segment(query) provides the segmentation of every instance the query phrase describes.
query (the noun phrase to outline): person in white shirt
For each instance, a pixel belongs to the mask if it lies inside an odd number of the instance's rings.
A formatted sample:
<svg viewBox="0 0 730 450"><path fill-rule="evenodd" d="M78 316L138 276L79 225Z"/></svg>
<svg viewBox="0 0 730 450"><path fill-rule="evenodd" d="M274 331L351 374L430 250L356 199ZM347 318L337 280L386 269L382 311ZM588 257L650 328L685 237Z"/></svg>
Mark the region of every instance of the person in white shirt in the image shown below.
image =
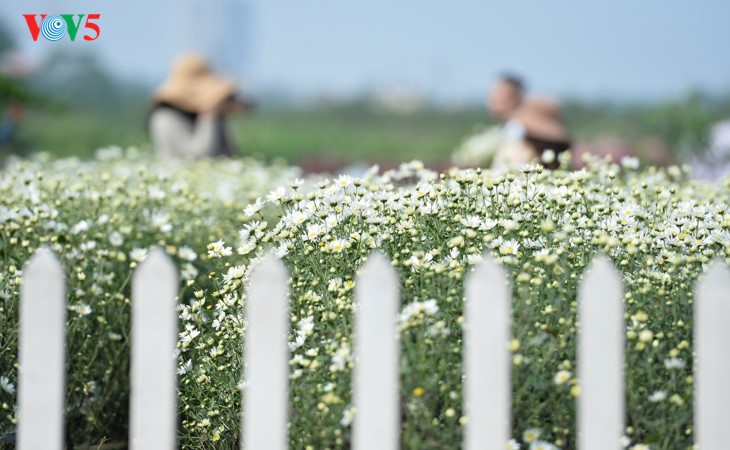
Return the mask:
<svg viewBox="0 0 730 450"><path fill-rule="evenodd" d="M251 103L237 98L234 83L212 73L205 59L199 55L185 54L176 60L168 77L154 95L154 102L148 121L149 130L155 153L162 159L168 161L194 160L207 157L234 156L235 152L226 127L226 118L230 113L250 110Z"/></svg>
<svg viewBox="0 0 730 450"><path fill-rule="evenodd" d="M559 164L550 154L555 156L569 149L570 143L568 132L563 121L560 106L554 101L545 97L535 97L526 99L524 82L515 75L505 74L498 78L491 87L487 104L490 115L500 123L503 140L492 160L492 168L498 169L513 168L529 162L538 162L549 168L557 168ZM552 151L545 154L548 149Z"/></svg>
<svg viewBox="0 0 730 450"><path fill-rule="evenodd" d="M571 141L568 129L563 121L559 105L550 99L541 97L525 101L511 116L510 123L514 123L515 127L519 127L520 135L515 135L506 139L497 151L492 162L492 168L498 170L517 168L521 165L536 162L549 169L556 169L560 166L558 157L561 153L570 151Z"/></svg>
<svg viewBox="0 0 730 450"><path fill-rule="evenodd" d="M495 80L490 88L487 101L487 108L489 113L499 124L504 125L508 123L514 113L522 104L524 100L524 93L525 89L523 81L519 77L512 75L506 74L499 77Z"/></svg>

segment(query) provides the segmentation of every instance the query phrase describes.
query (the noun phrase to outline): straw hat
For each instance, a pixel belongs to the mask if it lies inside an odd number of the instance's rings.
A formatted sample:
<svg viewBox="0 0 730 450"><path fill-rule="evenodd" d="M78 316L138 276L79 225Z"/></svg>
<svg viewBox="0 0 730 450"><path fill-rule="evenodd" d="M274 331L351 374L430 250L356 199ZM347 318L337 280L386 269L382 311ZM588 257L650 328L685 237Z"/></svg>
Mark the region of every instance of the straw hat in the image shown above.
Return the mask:
<svg viewBox="0 0 730 450"><path fill-rule="evenodd" d="M175 61L168 77L154 95L154 99L158 102L164 102L186 111L193 112L200 112L209 110L235 94L235 87L233 83L212 73L207 62L202 56L194 54L184 54Z"/></svg>

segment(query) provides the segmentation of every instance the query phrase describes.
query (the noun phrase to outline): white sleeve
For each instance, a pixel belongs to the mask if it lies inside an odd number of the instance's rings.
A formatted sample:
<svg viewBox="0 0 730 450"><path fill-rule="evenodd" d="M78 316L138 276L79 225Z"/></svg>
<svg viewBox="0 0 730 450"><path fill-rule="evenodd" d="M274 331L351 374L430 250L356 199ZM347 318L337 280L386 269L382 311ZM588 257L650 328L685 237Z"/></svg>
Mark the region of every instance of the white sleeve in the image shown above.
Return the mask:
<svg viewBox="0 0 730 450"><path fill-rule="evenodd" d="M526 131L523 125L519 121L514 119L511 119L505 123L503 127L503 131L506 136L511 139L523 139L526 135Z"/></svg>
<svg viewBox="0 0 730 450"><path fill-rule="evenodd" d="M216 121L213 115L199 115L193 126L176 112L171 110L162 109L154 112L150 119L150 131L155 151L164 159L172 160L181 159L196 159L214 154L217 143L216 138Z"/></svg>

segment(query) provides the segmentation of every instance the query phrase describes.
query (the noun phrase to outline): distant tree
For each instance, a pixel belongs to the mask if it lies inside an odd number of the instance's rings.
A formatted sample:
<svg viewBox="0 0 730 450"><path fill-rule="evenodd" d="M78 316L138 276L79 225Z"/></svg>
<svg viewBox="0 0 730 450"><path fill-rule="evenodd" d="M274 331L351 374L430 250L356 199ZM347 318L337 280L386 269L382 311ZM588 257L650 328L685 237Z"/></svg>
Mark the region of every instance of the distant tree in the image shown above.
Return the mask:
<svg viewBox="0 0 730 450"><path fill-rule="evenodd" d="M42 108L51 106L52 102L48 99L38 95L31 90L28 86L26 80L13 76L9 76L0 72L0 113L2 113L2 108L9 103L18 102L31 106ZM9 27L0 19L0 63L2 63L6 55L12 50L16 49L16 42Z"/></svg>
<svg viewBox="0 0 730 450"><path fill-rule="evenodd" d="M96 53L91 52L58 50L50 53L45 59L31 80L31 85L40 92L57 99L72 108L79 108L109 111L117 111L139 104L147 98L148 93L144 88L122 80L113 73L103 62Z"/></svg>
<svg viewBox="0 0 730 450"><path fill-rule="evenodd" d="M12 34L9 29L4 22L0 19L0 57L6 52L15 48L15 41Z"/></svg>
<svg viewBox="0 0 730 450"><path fill-rule="evenodd" d="M651 130L658 135L663 137L669 146L678 154L683 156L704 152L709 146L709 131L713 123L723 118L722 114L721 103L711 101L710 97L699 92L693 92L678 101L666 103L649 111L646 115L647 122Z"/></svg>
<svg viewBox="0 0 730 450"><path fill-rule="evenodd" d="M0 74L0 107L9 99L15 98L20 93L21 87L18 83ZM3 21L0 19L0 62L2 62L4 55L10 50L14 48L14 41L10 32Z"/></svg>

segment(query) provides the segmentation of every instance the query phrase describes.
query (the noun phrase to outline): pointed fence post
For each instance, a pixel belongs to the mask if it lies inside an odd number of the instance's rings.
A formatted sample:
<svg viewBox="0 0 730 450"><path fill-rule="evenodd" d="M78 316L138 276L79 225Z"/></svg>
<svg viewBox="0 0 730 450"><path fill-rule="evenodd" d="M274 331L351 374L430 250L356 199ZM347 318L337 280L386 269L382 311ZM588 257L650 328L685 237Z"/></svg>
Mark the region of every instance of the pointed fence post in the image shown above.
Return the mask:
<svg viewBox="0 0 730 450"><path fill-rule="evenodd" d="M716 260L710 267L707 273L700 278L696 288L694 334L696 358L695 375L694 425L696 442L702 450L717 450L727 448L727 430L730 418L730 360L727 355L730 344L730 272L724 261Z"/></svg>
<svg viewBox="0 0 730 450"><path fill-rule="evenodd" d="M466 292L464 339L464 369L466 376L464 390L464 409L468 420L464 434L464 450L489 449L504 449L511 435L510 415L511 393L511 360L508 345L511 330L510 293L508 281L504 271L491 256L485 253L483 261L473 273L469 275L465 288Z"/></svg>
<svg viewBox="0 0 730 450"><path fill-rule="evenodd" d="M288 448L288 392L289 360L288 340L289 324L288 273L282 261L269 254L252 273L246 308L247 325L244 354L244 376L245 384L242 433L242 449L247 450L283 450Z"/></svg>
<svg viewBox="0 0 730 450"><path fill-rule="evenodd" d="M624 384L624 343L625 323L623 313L623 284L619 274L605 255L596 256L580 283L578 299L579 303L578 378L582 390L578 400L578 448L582 450L616 450L621 448L620 439L624 434L625 395Z"/></svg>
<svg viewBox="0 0 730 450"><path fill-rule="evenodd" d="M19 450L62 450L64 442L65 356L65 325L66 309L65 284L63 268L50 249L41 247L31 259L24 271L21 292L20 317L19 358L20 367L18 387L19 421L17 438Z"/></svg>
<svg viewBox="0 0 730 450"><path fill-rule="evenodd" d="M177 268L163 250L156 247L134 272L132 283L132 325L130 425L131 448L135 450L172 450L177 448L176 385L176 361L174 357L177 343L178 327L178 316L176 308L176 299L179 292L179 284Z"/></svg>
<svg viewBox="0 0 730 450"><path fill-rule="evenodd" d="M400 383L399 374L399 342L397 338L397 320L400 304L399 290L397 273L386 257L379 253L373 253L368 259L357 279L355 297L357 308L355 320L355 345L354 396L355 414L353 428L353 450L396 450L399 446L400 413L399 408Z"/></svg>

